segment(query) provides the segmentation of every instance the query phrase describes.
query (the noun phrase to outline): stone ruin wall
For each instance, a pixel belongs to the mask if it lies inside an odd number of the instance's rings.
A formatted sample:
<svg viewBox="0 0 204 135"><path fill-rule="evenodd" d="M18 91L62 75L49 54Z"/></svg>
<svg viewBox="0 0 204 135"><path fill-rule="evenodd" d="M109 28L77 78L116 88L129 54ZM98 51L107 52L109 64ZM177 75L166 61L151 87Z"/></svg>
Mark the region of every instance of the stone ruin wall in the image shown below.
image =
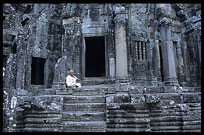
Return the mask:
<svg viewBox="0 0 204 135"><path fill-rule="evenodd" d="M201 90L200 86L201 80L201 4L121 4L124 8L125 20L127 51L127 67L130 84L126 87L120 86L114 89L108 88L104 89L106 107L104 120L106 125L103 130L99 129L98 130L110 132L113 131L170 131L183 132L200 131L201 121ZM4 131L8 132L13 131L45 131L57 131L61 132L66 131L62 121L64 121L63 109L66 102L66 96L62 94L64 90L58 87L65 88L64 77L71 68L75 70L79 78L83 81L84 72L82 59L83 51L83 37L88 36L101 35L106 36L107 52L107 64L116 60L115 29L117 21L113 18L117 16L116 5L112 4L5 4L3 6L3 55L7 55L5 66L5 75L3 78L3 85L4 101L3 106L5 119L4 120ZM46 59L44 77L44 86L31 85L31 69L32 57L37 57ZM160 56L166 59L172 58L158 52L160 47L163 53L166 49L158 46L172 45L173 49L169 53L174 59L175 69L173 74L169 73L172 69L170 63L166 64L166 71L162 73ZM115 73L109 71L111 64L107 68L107 77L114 80ZM173 77L170 81L174 87L165 86L163 80ZM69 90L64 92L68 95L74 95ZM183 89L174 84L176 80ZM39 128L42 123L44 127L40 130ZM169 39L173 42L169 43Z"/></svg>

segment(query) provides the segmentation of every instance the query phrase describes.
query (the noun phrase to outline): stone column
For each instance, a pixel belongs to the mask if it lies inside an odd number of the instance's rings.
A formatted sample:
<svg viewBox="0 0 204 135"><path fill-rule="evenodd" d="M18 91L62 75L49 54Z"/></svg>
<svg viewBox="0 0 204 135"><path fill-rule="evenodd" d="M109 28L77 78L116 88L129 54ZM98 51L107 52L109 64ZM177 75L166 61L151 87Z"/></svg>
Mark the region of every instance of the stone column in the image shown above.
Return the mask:
<svg viewBox="0 0 204 135"><path fill-rule="evenodd" d="M177 60L178 58L179 73L179 77L178 77L180 82L179 83L183 85L184 85L184 65L181 49L181 42L179 39L176 45L177 57L178 55Z"/></svg>
<svg viewBox="0 0 204 135"><path fill-rule="evenodd" d="M126 17L125 8L122 6L117 6L115 9L115 19L114 17L115 25L115 41L116 59L116 79L127 79L128 77L128 72L127 55L127 51L126 34Z"/></svg>
<svg viewBox="0 0 204 135"><path fill-rule="evenodd" d="M163 63L163 67L164 79L164 83L165 85L176 86L178 85L177 77L176 73L175 60L173 46L172 37L171 32L172 28L171 24L172 20L168 18L165 17L161 19L160 22L161 30L160 28L161 42L162 53Z"/></svg>
<svg viewBox="0 0 204 135"><path fill-rule="evenodd" d="M25 75L25 65L24 67L25 63L25 59L24 61L25 57L23 52L19 52L17 55L17 74L16 78L17 76L16 81L16 89L24 89Z"/></svg>
<svg viewBox="0 0 204 135"><path fill-rule="evenodd" d="M161 67L160 62L161 64L160 59L161 55L160 57L159 44L159 40L156 40L155 43L155 62L154 60L155 64L155 68L154 66L156 73L156 75L159 81L160 80L161 81L162 80L161 77Z"/></svg>

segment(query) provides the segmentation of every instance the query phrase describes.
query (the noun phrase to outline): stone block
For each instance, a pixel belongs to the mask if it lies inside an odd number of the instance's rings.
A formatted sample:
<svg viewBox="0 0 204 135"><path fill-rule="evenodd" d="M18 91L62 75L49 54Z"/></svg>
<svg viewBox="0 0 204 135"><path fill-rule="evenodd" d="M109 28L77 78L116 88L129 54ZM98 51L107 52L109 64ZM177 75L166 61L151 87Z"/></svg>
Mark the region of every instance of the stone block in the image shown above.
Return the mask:
<svg viewBox="0 0 204 135"><path fill-rule="evenodd" d="M107 116L109 118L149 118L149 114L145 113L140 113L142 114L138 113L139 114L135 113L123 112L125 113L115 113L117 114L108 113Z"/></svg>
<svg viewBox="0 0 204 135"><path fill-rule="evenodd" d="M184 94L183 97L184 103L197 103L201 102L201 95L199 94L195 94L191 93L193 94Z"/></svg>
<svg viewBox="0 0 204 135"><path fill-rule="evenodd" d="M66 103L63 105L64 111L96 111L96 112L100 111L104 111L105 109L105 104L103 103L87 103L73 104L68 104Z"/></svg>
<svg viewBox="0 0 204 135"><path fill-rule="evenodd" d="M142 94L130 94L131 98L131 103L144 102L145 102L145 96Z"/></svg>
<svg viewBox="0 0 204 135"><path fill-rule="evenodd" d="M107 120L107 124L143 124L151 122L150 121L150 119L144 118L108 118Z"/></svg>
<svg viewBox="0 0 204 135"><path fill-rule="evenodd" d="M65 112L67 113L63 113L62 118L63 121L72 121L76 122L85 121L104 121L105 119L105 113L103 112Z"/></svg>
<svg viewBox="0 0 204 135"><path fill-rule="evenodd" d="M183 101L183 96L181 94L173 93L170 93L166 94L161 94L160 97L161 100L171 100L175 102L176 103L182 103Z"/></svg>
<svg viewBox="0 0 204 135"><path fill-rule="evenodd" d="M148 109L147 106L148 105L144 102L141 102L137 103L130 104L126 103L121 103L120 105L120 109L125 110L143 110Z"/></svg>
<svg viewBox="0 0 204 135"><path fill-rule="evenodd" d="M201 120L201 114L197 113L194 113L186 116L182 116L182 120L185 121L194 121Z"/></svg>
<svg viewBox="0 0 204 135"><path fill-rule="evenodd" d="M117 103L126 103L130 102L130 95L127 93L117 93L119 94L115 94L114 97L114 102Z"/></svg>
<svg viewBox="0 0 204 135"><path fill-rule="evenodd" d="M62 108L63 100L61 97L55 96L34 96L33 98L32 96L31 102L31 106L34 108L42 110L51 111L55 111L57 114L57 112L61 112Z"/></svg>
<svg viewBox="0 0 204 135"><path fill-rule="evenodd" d="M105 98L102 96L67 96L63 98L65 104L66 103L105 103Z"/></svg>

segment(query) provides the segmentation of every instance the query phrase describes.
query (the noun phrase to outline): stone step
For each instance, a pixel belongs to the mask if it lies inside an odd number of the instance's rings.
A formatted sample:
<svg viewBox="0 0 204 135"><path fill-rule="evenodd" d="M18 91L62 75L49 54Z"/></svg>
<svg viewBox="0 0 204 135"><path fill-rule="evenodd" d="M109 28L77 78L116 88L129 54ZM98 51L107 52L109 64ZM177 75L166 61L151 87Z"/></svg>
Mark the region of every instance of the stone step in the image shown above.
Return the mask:
<svg viewBox="0 0 204 135"><path fill-rule="evenodd" d="M106 130L106 123L103 121L82 122L69 122L65 121L63 122L62 123L61 127L63 130L63 132L105 132Z"/></svg>
<svg viewBox="0 0 204 135"><path fill-rule="evenodd" d="M178 130L176 131L182 130L182 126L178 126L176 125L174 126L159 126L151 127L151 130L154 131L158 131L171 132L171 130Z"/></svg>
<svg viewBox="0 0 204 135"><path fill-rule="evenodd" d="M59 128L60 126L60 124L25 124L25 128Z"/></svg>
<svg viewBox="0 0 204 135"><path fill-rule="evenodd" d="M24 122L26 123L24 124L59 124L60 122L60 117L58 118L25 118Z"/></svg>
<svg viewBox="0 0 204 135"><path fill-rule="evenodd" d="M66 103L105 103L105 97L101 96L67 96L63 98L65 104Z"/></svg>
<svg viewBox="0 0 204 135"><path fill-rule="evenodd" d="M102 96L105 94L101 91L97 91L89 90L91 91L85 90L87 91L83 90L81 91L75 91L71 94L77 96Z"/></svg>
<svg viewBox="0 0 204 135"><path fill-rule="evenodd" d="M147 127L143 128L107 128L107 132L148 132L152 130L148 127L147 128L145 128Z"/></svg>
<svg viewBox="0 0 204 135"><path fill-rule="evenodd" d="M107 118L107 124L116 124L114 123L123 124L137 124L142 123L140 124L144 123L142 124L147 124L151 121L150 120L149 118Z"/></svg>
<svg viewBox="0 0 204 135"><path fill-rule="evenodd" d="M65 103L63 106L65 112L70 111L92 111L101 112L105 112L105 103L83 103L73 104L75 103L71 104Z"/></svg>
<svg viewBox="0 0 204 135"><path fill-rule="evenodd" d="M201 87L182 87L182 92L201 92Z"/></svg>
<svg viewBox="0 0 204 135"><path fill-rule="evenodd" d="M62 115L60 114L38 114L32 113L28 114L30 113L24 115L26 116L24 117L29 118L54 118L59 117Z"/></svg>
<svg viewBox="0 0 204 135"><path fill-rule="evenodd" d="M107 128L147 128L148 126L148 124L144 123L146 124L140 124L142 123L138 124L109 124L108 123Z"/></svg>
<svg viewBox="0 0 204 135"><path fill-rule="evenodd" d="M149 110L122 110L119 109L115 110L107 110L107 113L111 114L124 113L141 113L139 114L149 113Z"/></svg>
<svg viewBox="0 0 204 135"><path fill-rule="evenodd" d="M48 128L32 128L26 127L28 128L24 128L23 132L58 132L61 131L57 128L52 128L54 127Z"/></svg>
<svg viewBox="0 0 204 135"><path fill-rule="evenodd" d="M166 122L150 122L150 125L153 126L182 126L182 122L180 121L175 121L171 122L173 121L170 121Z"/></svg>
<svg viewBox="0 0 204 135"><path fill-rule="evenodd" d="M111 114L107 113L107 117L110 118L149 118L149 114L142 114L128 113L123 113Z"/></svg>
<svg viewBox="0 0 204 135"><path fill-rule="evenodd" d="M90 86L97 85L108 84L112 84L116 81L113 80L104 78L90 77L91 78L87 78L85 79L81 82L82 86Z"/></svg>
<svg viewBox="0 0 204 135"><path fill-rule="evenodd" d="M118 109L125 110L148 110L147 105L147 104L142 102L140 103L108 103L107 105L107 109L112 110L110 109L114 110Z"/></svg>
<svg viewBox="0 0 204 135"><path fill-rule="evenodd" d="M76 122L81 121L105 121L105 113L103 112L64 112L62 115L62 121L73 121L75 122L78 121Z"/></svg>
<svg viewBox="0 0 204 135"><path fill-rule="evenodd" d="M156 121L160 122L164 122L175 121L181 121L182 120L182 116L163 116L159 117L150 117L150 119L152 122L156 122Z"/></svg>

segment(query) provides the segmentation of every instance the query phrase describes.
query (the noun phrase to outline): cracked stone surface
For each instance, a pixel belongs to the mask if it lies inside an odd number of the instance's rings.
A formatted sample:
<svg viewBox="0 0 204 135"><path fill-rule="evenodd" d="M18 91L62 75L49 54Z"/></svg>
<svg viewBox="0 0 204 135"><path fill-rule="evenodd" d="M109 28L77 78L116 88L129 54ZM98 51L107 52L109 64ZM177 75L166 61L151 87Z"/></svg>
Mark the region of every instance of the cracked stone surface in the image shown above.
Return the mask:
<svg viewBox="0 0 204 135"><path fill-rule="evenodd" d="M113 4L109 3L99 4L61 3L57 4L17 3L3 3L3 103L3 132L40 132L201 132L201 36L201 4L185 4L181 3L177 4L158 4L149 3L141 4L135 3L129 4L121 3ZM101 77L86 77L86 53L92 53L86 51L87 47L86 37L94 38L104 36L105 49L105 76ZM70 69L73 69L82 87L74 89L66 87L65 79ZM91 60L97 60L96 56ZM40 85L38 81L41 80Z"/></svg>

